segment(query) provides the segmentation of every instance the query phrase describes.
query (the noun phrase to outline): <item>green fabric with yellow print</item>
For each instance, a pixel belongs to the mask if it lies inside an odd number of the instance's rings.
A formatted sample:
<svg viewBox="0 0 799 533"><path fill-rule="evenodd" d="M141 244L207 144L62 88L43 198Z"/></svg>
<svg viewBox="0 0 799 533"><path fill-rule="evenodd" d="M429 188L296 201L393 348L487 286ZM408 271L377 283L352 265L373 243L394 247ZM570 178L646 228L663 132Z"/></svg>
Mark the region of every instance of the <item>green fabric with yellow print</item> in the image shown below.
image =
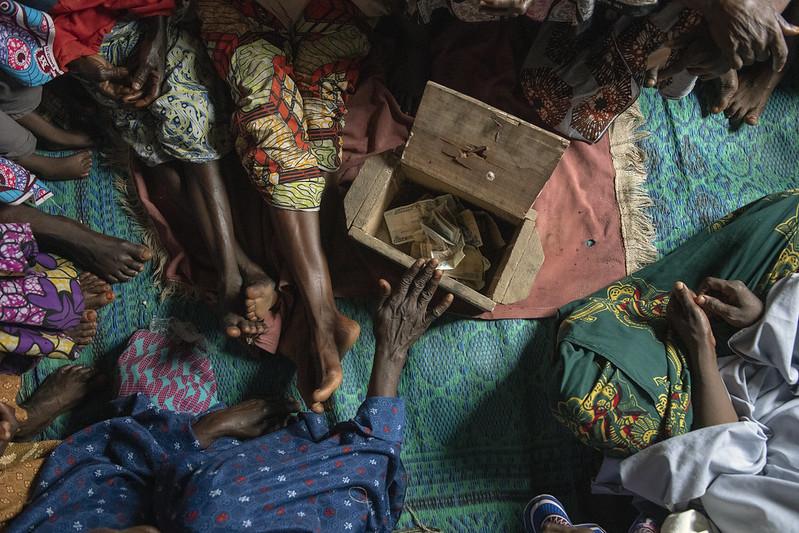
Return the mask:
<svg viewBox="0 0 799 533"><path fill-rule="evenodd" d="M558 335L559 389L553 411L556 417L584 443L615 456L626 456L671 436L685 433L691 429L690 377L683 352L671 341L665 315L671 286L680 279L693 289L707 276L740 280L762 298L780 278L799 269L799 189L765 197L723 218L659 261L582 300L571 303L560 310L562 321ZM720 356L725 352L730 331L716 330Z"/></svg>

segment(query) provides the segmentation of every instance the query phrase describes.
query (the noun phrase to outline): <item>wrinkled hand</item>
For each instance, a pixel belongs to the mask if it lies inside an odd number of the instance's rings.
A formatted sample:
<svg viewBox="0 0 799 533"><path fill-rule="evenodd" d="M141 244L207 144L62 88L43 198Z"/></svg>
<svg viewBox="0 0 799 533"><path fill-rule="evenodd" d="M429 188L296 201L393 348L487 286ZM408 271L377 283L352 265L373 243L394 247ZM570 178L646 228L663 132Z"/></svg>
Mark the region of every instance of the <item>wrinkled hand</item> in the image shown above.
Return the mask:
<svg viewBox="0 0 799 533"><path fill-rule="evenodd" d="M763 302L742 282L738 280L724 280L712 277L704 278L700 285L696 302L706 313L719 318L731 326L738 328L744 328L750 326L759 320L763 313L764 307Z"/></svg>
<svg viewBox="0 0 799 533"><path fill-rule="evenodd" d="M682 282L678 280L672 289L666 313L669 326L684 344L690 358L696 358L705 355L715 354L715 347L716 343L709 320L705 312L695 301L696 294Z"/></svg>
<svg viewBox="0 0 799 533"><path fill-rule="evenodd" d="M442 273L436 269L439 263L435 260L417 260L404 274L397 288L393 292L389 283L384 280L380 281L382 297L376 316L374 328L377 350L384 350L393 354L404 354L417 339L426 331L433 321L443 315L453 301L453 295L447 294L436 306L430 306L441 279Z"/></svg>
<svg viewBox="0 0 799 533"><path fill-rule="evenodd" d="M524 15L528 11L534 0L480 0L480 9L488 12L510 16Z"/></svg>
<svg viewBox="0 0 799 533"><path fill-rule="evenodd" d="M123 98L123 102L134 108L141 109L146 108L156 100L160 94L162 84L165 78L167 46L166 25L166 17L156 17L151 22L153 26L147 31L138 46L136 66L131 75L131 94Z"/></svg>
<svg viewBox="0 0 799 533"><path fill-rule="evenodd" d="M129 96L132 92L129 86L129 71L124 67L115 66L99 55L93 55L79 58L69 63L69 71L87 81L95 83L100 93L109 98L121 101L124 97Z"/></svg>
<svg viewBox="0 0 799 533"><path fill-rule="evenodd" d="M706 24L702 24L690 33L679 36L675 41L667 43L666 49L672 52L665 60L663 66L657 74L659 80L665 80L683 71L704 80L715 79L729 70L727 62L710 35Z"/></svg>
<svg viewBox="0 0 799 533"><path fill-rule="evenodd" d="M710 35L720 51L729 68L738 70L745 65L750 65L757 61L764 61L771 55L774 71L781 71L787 62L788 50L784 36L799 35L799 28L790 24L778 13L773 8L769 2L761 0L718 0L705 2L703 14L709 25Z"/></svg>

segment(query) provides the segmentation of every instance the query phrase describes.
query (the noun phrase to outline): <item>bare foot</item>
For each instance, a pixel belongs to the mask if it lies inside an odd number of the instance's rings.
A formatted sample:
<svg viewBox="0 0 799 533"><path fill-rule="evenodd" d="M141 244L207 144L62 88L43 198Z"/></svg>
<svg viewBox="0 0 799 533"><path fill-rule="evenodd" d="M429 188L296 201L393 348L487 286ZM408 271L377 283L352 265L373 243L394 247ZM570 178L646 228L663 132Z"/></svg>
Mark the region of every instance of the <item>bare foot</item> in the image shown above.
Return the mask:
<svg viewBox="0 0 799 533"><path fill-rule="evenodd" d="M18 163L27 169L47 180L69 180L85 178L89 175L92 164L92 153L89 151L84 151L65 157L49 157L33 154L17 159Z"/></svg>
<svg viewBox="0 0 799 533"><path fill-rule="evenodd" d="M296 366L297 388L309 409L318 412L323 412L324 408L322 404L329 399L341 383L343 376L340 362L356 342L360 334L360 324L338 313L334 330L335 350L338 364L326 366L327 374L323 371L321 363L322 357L318 356L313 344L306 314L299 301L294 308L291 316L284 318L285 334L281 334L281 342L277 353L292 360ZM327 379L322 378L326 375Z"/></svg>
<svg viewBox="0 0 799 533"><path fill-rule="evenodd" d="M246 318L254 322L266 320L269 311L274 307L278 300L278 295L275 289L275 283L267 277L261 279L253 282L249 282L245 290L245 296Z"/></svg>
<svg viewBox="0 0 799 533"><path fill-rule="evenodd" d="M206 448L218 438L223 437L228 437L240 439L250 439L281 428L285 426L291 414L299 411L300 406L297 400L283 398L279 399L256 399L243 402L234 406L209 413L193 424L192 428L202 448Z"/></svg>
<svg viewBox="0 0 799 533"><path fill-rule="evenodd" d="M783 77L785 72L773 72L771 62L762 62L743 69L738 73L738 87L724 111L734 129L745 123L753 126L758 124L759 120L772 93Z"/></svg>
<svg viewBox="0 0 799 533"><path fill-rule="evenodd" d="M22 439L31 437L37 434L54 420L58 416L66 412L74 407L95 388L102 383L102 379L93 368L77 365L66 365L58 369L47 377L34 393L28 401L21 405L28 413L28 418L20 427L17 437Z"/></svg>
<svg viewBox="0 0 799 533"><path fill-rule="evenodd" d="M360 335L361 329L358 323L339 313L337 316L334 335L337 348L340 355L341 361L347 353L354 345L357 341Z"/></svg>
<svg viewBox="0 0 799 533"><path fill-rule="evenodd" d="M84 299L84 305L86 310L97 310L112 302L115 297L111 286L91 272L82 272L79 277L79 282Z"/></svg>
<svg viewBox="0 0 799 533"><path fill-rule="evenodd" d="M238 277L235 279L227 279L223 281L219 290L219 301L223 315L223 321L227 335L232 338L239 338L243 336L248 340L265 332L265 326L262 320L249 320L244 314L239 311L243 310L242 302L243 298L242 291L242 279Z"/></svg>
<svg viewBox="0 0 799 533"><path fill-rule="evenodd" d="M83 225L71 220L67 221L58 237L59 247L63 255L73 260L85 269L95 273L100 277L110 283L118 283L128 281L144 270L144 264L152 258L152 253L147 247L95 232Z"/></svg>
<svg viewBox="0 0 799 533"><path fill-rule="evenodd" d="M703 113L719 114L728 108L734 96L738 89L739 84L737 71L732 69L715 80L709 81L702 85L702 93Z"/></svg>
<svg viewBox="0 0 799 533"><path fill-rule="evenodd" d="M66 331L66 334L79 346L86 346L91 343L97 332L97 312L91 308L84 311L79 324L76 327Z"/></svg>
<svg viewBox="0 0 799 533"><path fill-rule="evenodd" d="M232 338L252 338L264 333L265 329L263 322L253 321L248 320L241 315L234 312L226 312L223 317L223 323L225 327L225 331L228 336Z"/></svg>
<svg viewBox="0 0 799 533"><path fill-rule="evenodd" d="M357 341L360 334L360 326L354 321L337 312L334 328L334 346L327 346L317 349L318 356L316 369L318 377L317 385L312 394L313 402L310 406L311 410L318 413L324 410L323 403L327 401L340 386L343 380L343 371L341 362L346 354Z"/></svg>

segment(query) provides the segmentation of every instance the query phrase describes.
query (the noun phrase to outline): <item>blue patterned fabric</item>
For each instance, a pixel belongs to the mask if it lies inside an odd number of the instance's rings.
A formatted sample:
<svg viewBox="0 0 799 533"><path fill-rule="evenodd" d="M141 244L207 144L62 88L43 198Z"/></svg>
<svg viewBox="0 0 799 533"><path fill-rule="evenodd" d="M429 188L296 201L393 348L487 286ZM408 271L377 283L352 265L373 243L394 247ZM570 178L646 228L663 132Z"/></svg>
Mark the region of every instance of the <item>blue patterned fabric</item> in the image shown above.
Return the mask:
<svg viewBox="0 0 799 533"><path fill-rule="evenodd" d="M0 72L24 86L31 87L43 85L63 73L54 57L52 47L55 36L55 28L52 18L46 13L10 0L3 0L0 4Z"/></svg>
<svg viewBox="0 0 799 533"><path fill-rule="evenodd" d="M28 508L9 525L8 532L39 531L87 531L99 527L124 528L143 524L156 525L163 531L229 532L233 531L354 532L391 532L402 510L405 488L404 470L399 459L405 420L404 403L396 398L366 398L354 419L330 429L324 416L304 413L285 429L243 442L224 437L203 451L190 426L195 417L159 410L142 394L116 400L117 417L89 427L66 439L53 453L40 472Z"/></svg>

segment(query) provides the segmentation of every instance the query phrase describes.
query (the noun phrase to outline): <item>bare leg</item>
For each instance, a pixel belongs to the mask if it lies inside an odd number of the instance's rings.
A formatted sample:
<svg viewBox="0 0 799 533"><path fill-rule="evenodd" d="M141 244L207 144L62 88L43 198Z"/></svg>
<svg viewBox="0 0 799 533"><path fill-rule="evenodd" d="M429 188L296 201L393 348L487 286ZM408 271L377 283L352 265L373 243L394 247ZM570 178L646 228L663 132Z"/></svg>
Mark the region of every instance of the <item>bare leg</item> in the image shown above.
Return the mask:
<svg viewBox="0 0 799 533"><path fill-rule="evenodd" d="M58 416L73 408L92 390L102 383L102 379L93 368L76 365L66 365L53 372L34 393L29 400L20 405L28 412L28 420L21 425L15 439L21 440L32 437L40 432Z"/></svg>
<svg viewBox="0 0 799 533"><path fill-rule="evenodd" d="M270 209L276 233L280 240L282 253L295 280L302 303L305 307L317 358L319 381L310 398L304 398L309 407L318 413L323 410L322 403L329 399L342 382L343 376L340 360L344 353L341 348L349 348L358 336L360 329L356 323L339 314L335 305L330 274L321 243L318 212L285 210L286 209Z"/></svg>
<svg viewBox="0 0 799 533"><path fill-rule="evenodd" d="M84 225L66 217L50 215L31 207L23 205L15 206L5 205L0 208L0 222L24 222L29 223L36 238L43 249L51 250L74 261L84 269L95 273L110 283L126 282L139 274L144 268L144 263L152 259L152 253L147 247L112 237L93 231Z"/></svg>
<svg viewBox="0 0 799 533"><path fill-rule="evenodd" d="M91 169L92 159L92 153L88 151L84 151L73 155L65 157L48 157L35 154L17 158L15 161L27 169L47 180L67 180L84 178L88 176Z"/></svg>
<svg viewBox="0 0 799 533"><path fill-rule="evenodd" d="M274 303L275 293L273 289L273 283L259 267L250 261L236 240L229 201L222 177L219 163L215 161L201 164L181 163L188 195L197 219L199 227L220 276L219 298L225 312L224 320L227 334L232 337L239 337L243 335L257 335L263 332L263 323L252 313L246 318L234 310L238 309L245 310L241 300L243 289L253 308L257 305L271 307Z"/></svg>
<svg viewBox="0 0 799 533"><path fill-rule="evenodd" d="M77 131L71 131L65 130L51 123L35 111L16 119L18 123L33 133L39 140L43 140L56 149L77 149L88 148L92 146L92 139L85 133Z"/></svg>

